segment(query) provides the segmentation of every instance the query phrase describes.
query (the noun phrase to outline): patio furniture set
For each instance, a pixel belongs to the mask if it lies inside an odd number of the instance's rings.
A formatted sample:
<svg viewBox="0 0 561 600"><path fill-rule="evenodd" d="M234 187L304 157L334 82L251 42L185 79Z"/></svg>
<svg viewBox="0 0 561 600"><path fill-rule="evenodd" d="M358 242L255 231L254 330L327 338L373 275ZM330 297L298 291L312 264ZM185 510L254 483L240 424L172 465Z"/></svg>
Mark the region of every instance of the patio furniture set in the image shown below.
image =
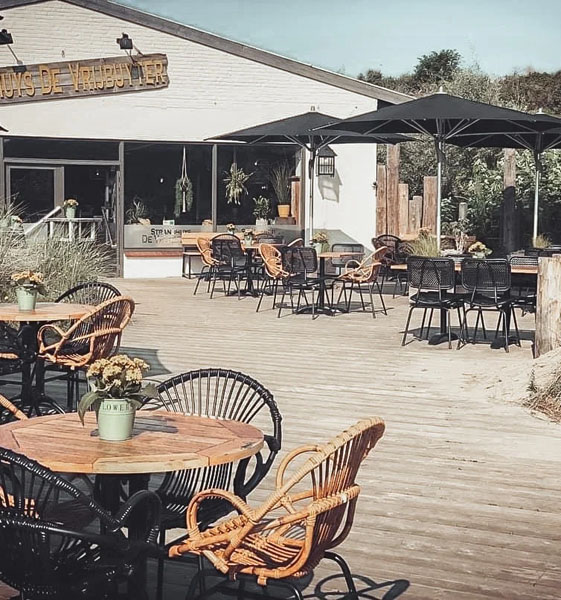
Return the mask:
<svg viewBox="0 0 561 600"><path fill-rule="evenodd" d="M278 466L274 490L262 504L252 507L248 498L272 468L282 443L282 416L270 390L244 373L219 368L201 369L178 374L157 385L157 394L145 400L137 414L132 439L112 443L99 438L94 411L86 412L83 426L74 408L80 385L79 373L96 360L117 353L121 336L134 310L134 302L110 286L92 283L77 287L54 303L39 303L35 311L17 319L27 331L25 347L16 345L4 360L18 363L24 380L21 393L11 399L0 395L0 543L3 550L0 566L0 580L18 591L22 598L117 598L126 586L126 598L147 598L147 559L157 560L156 594L164 597L166 577L165 564L169 559L190 562L196 570L186 597L206 597L220 588L236 585L238 597L244 597L248 580L264 588L271 582L287 588L294 599L303 598L298 580L311 573L322 559L330 559L339 566L351 598L359 599L347 562L333 550L347 537L351 529L360 490L356 480L359 467L385 431L379 418L363 419L325 444L306 445L289 453ZM47 397L44 386L55 378L66 380L67 402ZM170 542L165 533L178 528L184 532ZM3 306L4 314L13 321L14 307ZM35 344L30 343L29 327L35 335ZM208 575L213 574L212 584L207 590ZM19 369L10 368L12 378Z"/></svg>
<svg viewBox="0 0 561 600"><path fill-rule="evenodd" d="M239 299L243 295L258 297L256 312L260 310L265 296L273 296L272 309L278 309L278 318L289 302L292 313L311 313L313 319L320 314L333 315L337 312L349 312L354 308L352 302L353 294L357 294L360 299L359 309L369 310L374 318L379 309L375 308L374 295L379 295L382 313L387 314L382 293L380 271L383 266L381 260L387 252L387 248L379 248L365 258L364 246L357 244L334 244L329 252L317 252L316 248L304 246L300 238L286 245L279 239L272 240L262 239L255 246L245 246L235 235L219 234L211 239L199 238L197 244L203 266L193 293L198 293L201 282L206 282L206 288L212 299L221 285L223 295L237 294ZM329 261L335 273L329 273L326 267Z"/></svg>

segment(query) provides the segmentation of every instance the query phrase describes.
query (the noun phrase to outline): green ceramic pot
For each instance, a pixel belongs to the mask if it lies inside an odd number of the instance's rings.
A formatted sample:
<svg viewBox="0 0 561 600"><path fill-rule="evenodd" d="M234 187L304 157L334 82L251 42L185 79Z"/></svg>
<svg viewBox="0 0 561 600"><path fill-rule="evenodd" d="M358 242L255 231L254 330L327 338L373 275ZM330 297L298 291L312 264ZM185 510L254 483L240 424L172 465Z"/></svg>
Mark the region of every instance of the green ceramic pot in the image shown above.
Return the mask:
<svg viewBox="0 0 561 600"><path fill-rule="evenodd" d="M108 441L122 441L130 439L132 435L136 410L127 399L107 399L102 402L97 414L98 430L100 439Z"/></svg>
<svg viewBox="0 0 561 600"><path fill-rule="evenodd" d="M72 219L76 218L76 207L72 206L70 206L65 208L65 214L67 219Z"/></svg>
<svg viewBox="0 0 561 600"><path fill-rule="evenodd" d="M18 305L20 311L32 311L36 308L37 296L38 292L36 288L32 287L25 287L21 286L16 288L16 293Z"/></svg>

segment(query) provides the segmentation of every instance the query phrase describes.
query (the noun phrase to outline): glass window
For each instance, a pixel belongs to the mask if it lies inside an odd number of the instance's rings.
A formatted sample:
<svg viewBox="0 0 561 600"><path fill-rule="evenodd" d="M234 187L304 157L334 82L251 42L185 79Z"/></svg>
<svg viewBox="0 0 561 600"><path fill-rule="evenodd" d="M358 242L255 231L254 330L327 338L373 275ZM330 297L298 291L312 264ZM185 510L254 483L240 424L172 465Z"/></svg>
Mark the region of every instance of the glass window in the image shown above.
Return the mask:
<svg viewBox="0 0 561 600"><path fill-rule="evenodd" d="M44 139L4 138L4 150L6 158L66 159L81 160L118 160L118 142L95 141L91 140L83 141L75 141L51 139Z"/></svg>

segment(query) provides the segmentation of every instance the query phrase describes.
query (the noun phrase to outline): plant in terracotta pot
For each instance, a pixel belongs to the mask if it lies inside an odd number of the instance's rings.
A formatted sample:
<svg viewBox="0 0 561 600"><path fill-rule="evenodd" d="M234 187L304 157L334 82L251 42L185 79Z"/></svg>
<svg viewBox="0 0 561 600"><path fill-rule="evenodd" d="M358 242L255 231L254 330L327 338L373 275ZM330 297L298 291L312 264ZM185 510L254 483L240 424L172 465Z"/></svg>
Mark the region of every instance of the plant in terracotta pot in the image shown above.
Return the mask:
<svg viewBox="0 0 561 600"><path fill-rule="evenodd" d="M291 178L293 171L293 169L287 161L283 161L272 167L269 175L269 179L277 199L277 206L279 217L285 218L290 216L291 200Z"/></svg>
<svg viewBox="0 0 561 600"><path fill-rule="evenodd" d="M100 359L91 364L86 373L91 390L82 397L78 406L78 414L83 424L85 415L88 410L93 408L96 412L99 435L100 439L110 441L123 441L129 439L132 435L136 410L140 407L144 399L158 397L157 390L155 384L142 385L143 373L149 369L149 365L145 361L125 355L116 355L106 359Z"/></svg>
<svg viewBox="0 0 561 600"><path fill-rule="evenodd" d="M318 255L323 252L328 244L329 239L326 233L321 231L319 231L314 233L314 234L310 240L311 245L315 248L316 252Z"/></svg>
<svg viewBox="0 0 561 600"><path fill-rule="evenodd" d="M65 209L65 214L67 219L74 219L76 216L76 211L79 204L77 200L72 198L67 198L69 199L64 200L63 205L64 211Z"/></svg>
<svg viewBox="0 0 561 600"><path fill-rule="evenodd" d="M482 242L477 241L471 245L468 249L468 251L474 258L483 259L492 253L492 250L486 247Z"/></svg>
<svg viewBox="0 0 561 600"><path fill-rule="evenodd" d="M38 293L44 295L46 292L42 273L27 270L27 271L18 272L11 274L11 282L16 288L16 293L19 309L21 311L31 311L35 309Z"/></svg>

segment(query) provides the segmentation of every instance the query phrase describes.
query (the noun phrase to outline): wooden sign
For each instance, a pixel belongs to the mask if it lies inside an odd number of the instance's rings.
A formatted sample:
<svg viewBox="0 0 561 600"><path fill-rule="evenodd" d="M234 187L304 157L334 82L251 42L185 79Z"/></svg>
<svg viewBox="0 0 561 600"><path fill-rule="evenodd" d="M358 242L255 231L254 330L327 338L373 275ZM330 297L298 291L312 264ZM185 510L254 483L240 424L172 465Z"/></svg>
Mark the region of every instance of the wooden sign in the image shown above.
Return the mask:
<svg viewBox="0 0 561 600"><path fill-rule="evenodd" d="M58 99L157 89L166 87L170 84L167 69L168 60L166 54L152 54L146 55L120 56L116 57L20 66L0 67L0 104L6 104L53 99Z"/></svg>

